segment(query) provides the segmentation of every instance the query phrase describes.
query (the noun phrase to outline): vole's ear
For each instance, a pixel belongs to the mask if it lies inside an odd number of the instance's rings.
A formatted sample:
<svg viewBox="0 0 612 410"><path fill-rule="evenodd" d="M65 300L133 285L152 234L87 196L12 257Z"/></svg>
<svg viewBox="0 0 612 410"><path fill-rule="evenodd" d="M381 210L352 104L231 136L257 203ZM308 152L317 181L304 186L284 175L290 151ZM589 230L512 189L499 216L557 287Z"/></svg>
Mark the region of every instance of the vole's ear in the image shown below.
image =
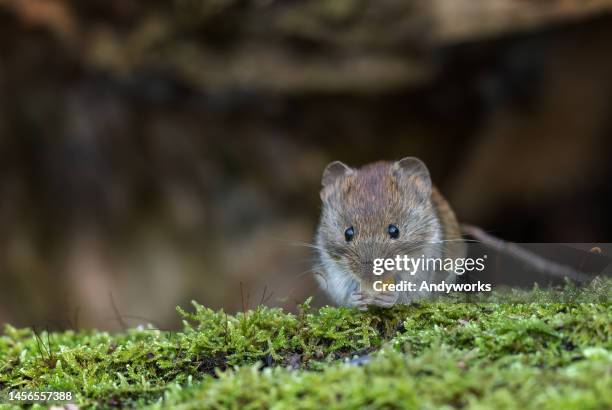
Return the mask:
<svg viewBox="0 0 612 410"><path fill-rule="evenodd" d="M405 157L393 164L393 171L398 179L406 181L411 187L415 188L419 196L426 198L430 198L432 187L432 183L429 171L425 164L419 159L415 157Z"/></svg>
<svg viewBox="0 0 612 410"><path fill-rule="evenodd" d="M340 178L352 174L353 170L345 164L339 161L335 161L328 164L324 170L321 183L323 188L332 184Z"/></svg>

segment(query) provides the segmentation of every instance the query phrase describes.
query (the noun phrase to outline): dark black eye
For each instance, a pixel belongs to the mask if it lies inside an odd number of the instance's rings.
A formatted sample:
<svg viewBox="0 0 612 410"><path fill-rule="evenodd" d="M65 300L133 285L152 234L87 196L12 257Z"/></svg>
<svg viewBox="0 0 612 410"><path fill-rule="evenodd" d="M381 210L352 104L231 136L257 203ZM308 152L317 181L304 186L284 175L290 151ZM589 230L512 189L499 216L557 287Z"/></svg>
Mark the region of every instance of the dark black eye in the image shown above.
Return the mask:
<svg viewBox="0 0 612 410"><path fill-rule="evenodd" d="M399 236L400 232L397 226L390 224L388 227L388 232L391 238L393 239L397 239Z"/></svg>
<svg viewBox="0 0 612 410"><path fill-rule="evenodd" d="M353 239L354 235L354 230L352 226L348 228L347 228L344 234L346 241L349 242Z"/></svg>

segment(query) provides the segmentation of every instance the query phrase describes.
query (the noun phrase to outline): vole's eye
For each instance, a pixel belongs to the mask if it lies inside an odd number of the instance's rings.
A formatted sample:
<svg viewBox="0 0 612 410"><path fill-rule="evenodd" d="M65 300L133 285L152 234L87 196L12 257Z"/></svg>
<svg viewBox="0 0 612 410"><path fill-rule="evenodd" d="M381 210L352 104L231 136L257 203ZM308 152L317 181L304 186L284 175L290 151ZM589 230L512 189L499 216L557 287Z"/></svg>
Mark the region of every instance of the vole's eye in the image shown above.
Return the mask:
<svg viewBox="0 0 612 410"><path fill-rule="evenodd" d="M344 234L345 238L346 241L349 242L353 239L354 235L354 229L352 226L346 229Z"/></svg>
<svg viewBox="0 0 612 410"><path fill-rule="evenodd" d="M399 236L400 232L398 227L392 224L391 223L388 227L388 232L391 238L393 239L397 239Z"/></svg>

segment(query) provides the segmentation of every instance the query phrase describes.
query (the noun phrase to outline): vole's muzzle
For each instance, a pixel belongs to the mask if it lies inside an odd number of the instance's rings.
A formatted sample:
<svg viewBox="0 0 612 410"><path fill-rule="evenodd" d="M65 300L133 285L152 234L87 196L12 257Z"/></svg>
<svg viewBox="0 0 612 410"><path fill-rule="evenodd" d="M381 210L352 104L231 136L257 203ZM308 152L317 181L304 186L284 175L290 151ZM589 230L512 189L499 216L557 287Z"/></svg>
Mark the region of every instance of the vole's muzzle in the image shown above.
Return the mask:
<svg viewBox="0 0 612 410"><path fill-rule="evenodd" d="M374 267L374 264L372 260L368 260L366 261L362 261L360 264L360 269L361 269L360 273L362 277L370 277L370 278L374 277L373 271Z"/></svg>

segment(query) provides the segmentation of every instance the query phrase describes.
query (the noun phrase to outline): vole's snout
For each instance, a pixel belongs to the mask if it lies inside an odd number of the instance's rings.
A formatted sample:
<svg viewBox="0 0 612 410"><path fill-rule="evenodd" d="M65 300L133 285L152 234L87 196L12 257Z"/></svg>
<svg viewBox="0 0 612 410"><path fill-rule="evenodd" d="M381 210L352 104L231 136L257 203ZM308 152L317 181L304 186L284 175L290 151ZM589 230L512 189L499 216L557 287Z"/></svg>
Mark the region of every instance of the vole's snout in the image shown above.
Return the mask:
<svg viewBox="0 0 612 410"><path fill-rule="evenodd" d="M361 271L362 277L368 277L372 275L373 273L373 261L371 260L366 260L368 261L363 261L361 264Z"/></svg>
<svg viewBox="0 0 612 410"><path fill-rule="evenodd" d="M362 278L369 278L373 273L373 260L357 260L350 264L351 268L356 275Z"/></svg>

